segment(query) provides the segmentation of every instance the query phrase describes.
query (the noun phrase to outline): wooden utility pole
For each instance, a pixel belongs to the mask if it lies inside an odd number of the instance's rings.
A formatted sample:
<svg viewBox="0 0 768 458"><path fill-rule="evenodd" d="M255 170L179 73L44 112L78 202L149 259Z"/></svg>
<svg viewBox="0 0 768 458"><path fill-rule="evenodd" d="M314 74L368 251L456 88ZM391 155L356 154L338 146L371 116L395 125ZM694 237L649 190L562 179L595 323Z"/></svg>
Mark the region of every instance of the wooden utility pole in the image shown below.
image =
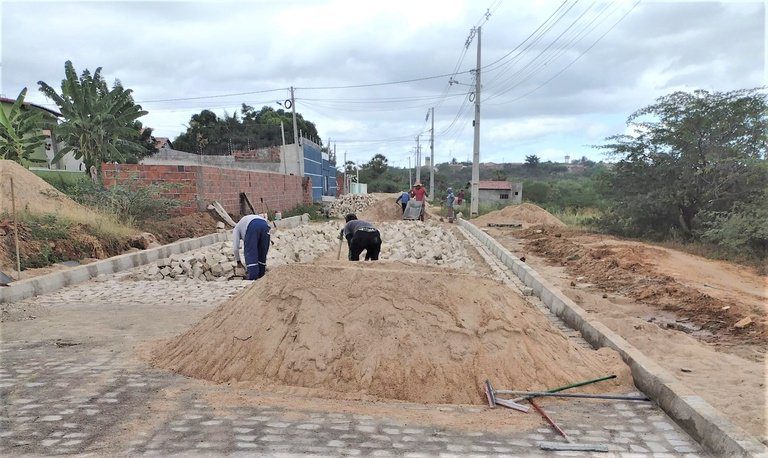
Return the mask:
<svg viewBox="0 0 768 458"><path fill-rule="evenodd" d="M20 257L20 252L18 232L18 220L16 211L15 194L14 184L13 177L11 177L10 180L13 219L14 223L14 234L15 250L16 260L17 280L21 280Z"/></svg>

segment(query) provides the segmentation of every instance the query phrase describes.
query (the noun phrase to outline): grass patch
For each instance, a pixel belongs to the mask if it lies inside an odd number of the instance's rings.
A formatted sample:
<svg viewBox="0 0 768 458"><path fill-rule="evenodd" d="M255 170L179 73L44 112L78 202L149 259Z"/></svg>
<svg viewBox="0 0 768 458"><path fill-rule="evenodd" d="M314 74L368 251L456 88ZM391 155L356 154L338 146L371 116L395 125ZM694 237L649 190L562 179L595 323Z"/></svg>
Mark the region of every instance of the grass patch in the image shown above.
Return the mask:
<svg viewBox="0 0 768 458"><path fill-rule="evenodd" d="M33 214L21 211L18 215L20 261L22 270L44 267L64 261L78 261L85 258L103 258L118 254L128 248L128 237L96 225L83 224L56 214ZM9 254L15 253L13 230L9 215L5 213L0 216L0 220L10 223L4 225L9 229L4 237L0 238L3 250Z"/></svg>
<svg viewBox="0 0 768 458"><path fill-rule="evenodd" d="M597 228L596 223L601 213L598 209L590 208L568 208L564 209L558 208L545 208L551 213L568 226L573 228L587 230L593 230Z"/></svg>

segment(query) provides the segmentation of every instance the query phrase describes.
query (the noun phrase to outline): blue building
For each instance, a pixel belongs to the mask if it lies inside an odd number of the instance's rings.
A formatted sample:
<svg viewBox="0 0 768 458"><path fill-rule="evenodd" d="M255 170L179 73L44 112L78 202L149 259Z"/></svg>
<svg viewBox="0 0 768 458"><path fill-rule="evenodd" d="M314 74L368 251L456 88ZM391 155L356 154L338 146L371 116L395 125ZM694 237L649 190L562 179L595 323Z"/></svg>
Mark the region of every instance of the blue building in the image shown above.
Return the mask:
<svg viewBox="0 0 768 458"><path fill-rule="evenodd" d="M312 189L313 201L317 202L321 200L323 196L336 196L337 188L337 183L336 179L337 171L335 167L330 163L328 155L321 152L320 146L309 140L302 138L302 143L304 162L304 176L310 177L312 181Z"/></svg>

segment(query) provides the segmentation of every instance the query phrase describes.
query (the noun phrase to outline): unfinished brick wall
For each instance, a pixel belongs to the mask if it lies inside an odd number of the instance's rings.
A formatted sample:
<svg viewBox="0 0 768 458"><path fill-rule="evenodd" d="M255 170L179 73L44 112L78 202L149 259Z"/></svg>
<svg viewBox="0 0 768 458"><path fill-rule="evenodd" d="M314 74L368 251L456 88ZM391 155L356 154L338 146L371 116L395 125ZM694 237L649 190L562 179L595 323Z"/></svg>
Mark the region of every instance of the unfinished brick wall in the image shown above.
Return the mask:
<svg viewBox="0 0 768 458"><path fill-rule="evenodd" d="M175 186L164 193L181 201L181 206L176 210L177 214L189 214L203 209L213 200L219 201L230 214L239 215L239 193L245 192L257 212L265 211L265 207L272 211L278 210L284 212L304 203L307 197L302 185L302 177L291 175L222 168L209 166L126 164L103 164L102 171L104 185L127 184L133 181L139 184L170 184ZM264 205L260 202L263 197ZM309 197L311 203L311 189Z"/></svg>

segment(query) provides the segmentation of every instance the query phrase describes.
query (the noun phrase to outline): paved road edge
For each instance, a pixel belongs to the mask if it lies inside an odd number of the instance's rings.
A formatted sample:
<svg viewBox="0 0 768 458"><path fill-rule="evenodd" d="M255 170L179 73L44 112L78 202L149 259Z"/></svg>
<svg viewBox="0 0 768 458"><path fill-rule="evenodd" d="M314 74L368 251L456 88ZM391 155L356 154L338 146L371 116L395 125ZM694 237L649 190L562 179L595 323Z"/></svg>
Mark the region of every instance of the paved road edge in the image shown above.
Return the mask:
<svg viewBox="0 0 768 458"><path fill-rule="evenodd" d="M124 254L87 264L15 282L7 287L0 288L0 303L5 303L19 301L31 297L52 292L60 288L73 285L87 281L100 275L106 275L141 266L168 257L172 254L177 254L197 249L231 239L231 231L227 231L190 239L182 240L155 248Z"/></svg>

